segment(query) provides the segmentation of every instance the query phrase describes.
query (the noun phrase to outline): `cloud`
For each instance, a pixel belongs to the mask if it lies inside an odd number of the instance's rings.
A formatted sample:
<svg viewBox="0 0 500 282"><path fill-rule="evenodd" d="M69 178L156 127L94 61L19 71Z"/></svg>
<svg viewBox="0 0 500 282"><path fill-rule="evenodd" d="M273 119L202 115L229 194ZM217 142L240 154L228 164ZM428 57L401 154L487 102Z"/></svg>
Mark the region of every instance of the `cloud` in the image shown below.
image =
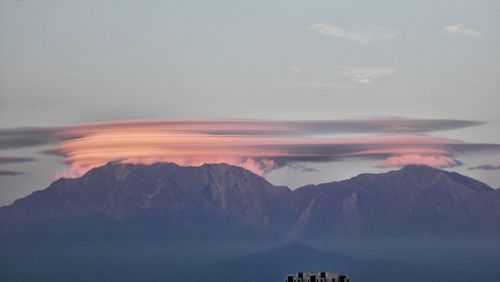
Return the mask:
<svg viewBox="0 0 500 282"><path fill-rule="evenodd" d="M5 176L13 176L20 175L24 174L24 173L16 171L6 170L0 170L0 177Z"/></svg>
<svg viewBox="0 0 500 282"><path fill-rule="evenodd" d="M161 130L168 129L172 131L180 131L184 130L192 132L219 135L255 135L262 134L285 135L312 134L370 133L425 133L437 131L449 130L481 125L485 122L468 120L438 119L412 119L397 117L393 118L346 120L291 120L287 121L267 120L157 120L127 120L116 122L105 122L66 127L38 128L22 128L0 129L0 150L4 150L52 144L57 144L64 140L82 137L95 131L100 132L105 131L109 126L118 129L133 126L154 130ZM17 143L12 142L14 137Z"/></svg>
<svg viewBox="0 0 500 282"><path fill-rule="evenodd" d="M344 39L360 44L364 45L368 45L376 41L388 41L393 39L397 37L402 29L396 28L381 27L373 26L364 28L358 31L351 31L326 23L315 23L307 28L321 34Z"/></svg>
<svg viewBox="0 0 500 282"><path fill-rule="evenodd" d="M57 128L45 129L44 135L56 136L59 140L72 139L82 137L93 132L104 132L109 128L126 129L130 127L157 130L168 130L174 132L192 132L219 135L256 135L263 134L286 135L321 134L350 133L426 133L430 132L464 128L483 125L483 121L448 119L415 119L395 117L391 118L369 119L310 120L243 120L219 119L181 120L171 119L149 120L128 120L112 122L104 122ZM3 131L9 131L13 129L0 130L0 138Z"/></svg>
<svg viewBox="0 0 500 282"><path fill-rule="evenodd" d="M6 170L0 169L0 177L5 176L14 176L24 174L23 172L16 171L10 170Z"/></svg>
<svg viewBox="0 0 500 282"><path fill-rule="evenodd" d="M297 74L299 74L303 72L303 69L297 66L290 66L289 69L290 72Z"/></svg>
<svg viewBox="0 0 500 282"><path fill-rule="evenodd" d="M0 138L7 132L15 132L30 139L39 134L59 141L43 153L57 155L63 158L62 162L70 167L58 176L76 177L93 168L112 162L152 164L158 162L172 162L182 165L201 165L207 163L226 163L243 167L263 176L274 169L287 166L302 171L313 171L300 164L306 162L326 162L356 159L367 159L380 160L383 167L396 166L407 164L424 164L442 167L449 167L459 165L455 155L465 152L500 152L500 145L471 143L429 135L430 132L455 129L479 125L483 122L462 120L386 118L388 119L287 121L271 120L136 120L94 123L67 127L22 130L18 129L0 130ZM33 160L28 158L4 157L2 162L6 164ZM346 138L344 134L353 134L357 136Z"/></svg>
<svg viewBox="0 0 500 282"><path fill-rule="evenodd" d="M304 166L306 165L300 164L289 164L288 167L295 170L302 172L318 172L319 170L315 168Z"/></svg>
<svg viewBox="0 0 500 282"><path fill-rule="evenodd" d="M473 167L469 167L468 169L471 170L500 170L500 165L483 164L485 165L481 165Z"/></svg>
<svg viewBox="0 0 500 282"><path fill-rule="evenodd" d="M90 133L78 138L64 141L50 152L65 156L63 162L71 166L62 176L71 177L78 176L92 168L101 166L111 161L118 161L124 163L135 163L150 164L158 162L172 162L182 165L201 165L205 163L226 163L246 168L260 175L264 175L274 169L299 162L321 162L357 158L376 158L385 160L383 167L398 166L405 164L422 164L448 167L457 165L449 157L454 154L447 146L462 142L454 140L425 135L396 135L362 136L354 138L334 138L325 136L295 135L278 136L270 134L246 135L220 135L191 132L187 130L173 131L167 127L163 129L156 128L155 130L135 124L127 128L111 126L102 131L87 129ZM422 156L419 160L415 155Z"/></svg>
<svg viewBox="0 0 500 282"><path fill-rule="evenodd" d="M443 168L461 166L462 162L453 159L447 156L443 155L429 155L411 154L409 155L405 155L388 157L380 167L400 167L408 165L425 165L435 167Z"/></svg>
<svg viewBox="0 0 500 282"><path fill-rule="evenodd" d="M339 72L349 77L353 81L364 84L369 84L376 80L398 72L394 69L390 68L365 68L361 67L343 66Z"/></svg>
<svg viewBox="0 0 500 282"><path fill-rule="evenodd" d="M0 129L0 150L10 149L14 149L39 146L57 143L59 139L52 134L56 128L15 128L11 129Z"/></svg>
<svg viewBox="0 0 500 282"><path fill-rule="evenodd" d="M37 160L33 158L17 157L0 157L0 165L5 165L18 163L29 162L31 162ZM4 170L0 169L0 177L3 176L12 176L24 174L23 172L14 171L10 170Z"/></svg>
<svg viewBox="0 0 500 282"><path fill-rule="evenodd" d="M35 161L37 160L33 158L17 157L0 157L0 165L16 163L29 162Z"/></svg>
<svg viewBox="0 0 500 282"><path fill-rule="evenodd" d="M281 80L283 81L278 81L273 83L272 86L274 87L292 89L303 88L316 89L320 89L343 88L353 88L354 86L350 84L333 82L310 81L285 81Z"/></svg>
<svg viewBox="0 0 500 282"><path fill-rule="evenodd" d="M446 25L442 27L442 32L445 34L456 36L460 36L465 37L471 39L480 39L484 38L484 37L483 33L479 31L466 26L462 24L455 24L451 25Z"/></svg>

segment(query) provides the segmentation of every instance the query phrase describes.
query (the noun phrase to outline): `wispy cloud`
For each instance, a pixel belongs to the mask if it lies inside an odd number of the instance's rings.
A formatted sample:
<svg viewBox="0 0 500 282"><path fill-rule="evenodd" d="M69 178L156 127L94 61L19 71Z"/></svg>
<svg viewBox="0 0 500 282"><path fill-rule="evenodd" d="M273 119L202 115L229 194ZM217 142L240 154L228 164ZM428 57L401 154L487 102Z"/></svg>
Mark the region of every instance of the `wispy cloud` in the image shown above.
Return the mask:
<svg viewBox="0 0 500 282"><path fill-rule="evenodd" d="M355 85L344 83L337 82L319 81L288 81L283 80L272 83L272 87L285 88L291 88L289 89L298 88L323 89L338 88L351 88L355 87Z"/></svg>
<svg viewBox="0 0 500 282"><path fill-rule="evenodd" d="M369 68L361 67L343 66L339 72L349 77L353 81L364 84L369 84L376 80L389 75L393 74L397 72L395 69L389 68Z"/></svg>
<svg viewBox="0 0 500 282"><path fill-rule="evenodd" d="M486 164L482 165L471 167L467 168L470 170L500 170L500 165L497 165Z"/></svg>
<svg viewBox="0 0 500 282"><path fill-rule="evenodd" d="M4 129L0 130L0 149L15 149L27 147L31 147L52 144L58 141L58 138L52 135L51 133L55 128L15 128L13 129Z"/></svg>
<svg viewBox="0 0 500 282"><path fill-rule="evenodd" d="M483 33L479 31L461 24L453 24L451 25L446 25L442 27L442 32L449 35L460 36L471 39L480 39L484 38L484 37Z"/></svg>
<svg viewBox="0 0 500 282"><path fill-rule="evenodd" d="M309 167L302 164L289 164L288 167L292 169L296 170L300 172L318 172L319 170L315 168Z"/></svg>
<svg viewBox="0 0 500 282"><path fill-rule="evenodd" d="M315 23L307 28L321 34L349 40L353 42L365 45L368 45L376 41L386 41L391 40L397 37L401 30L400 28L382 27L374 26L366 27L360 30L349 30L336 26L326 23Z"/></svg>
<svg viewBox="0 0 500 282"><path fill-rule="evenodd" d="M19 157L0 157L0 165L5 165L18 163L29 162L31 162L37 160L33 158ZM10 170L6 170L0 169L0 177L3 176L14 176L24 174L23 172L16 171Z"/></svg>
<svg viewBox="0 0 500 282"><path fill-rule="evenodd" d="M33 158L17 157L0 157L0 165L7 164L19 163L26 162L31 162L37 160Z"/></svg>
<svg viewBox="0 0 500 282"><path fill-rule="evenodd" d="M9 170L0 170L0 177L5 176L12 176L21 175L25 173L16 171Z"/></svg>

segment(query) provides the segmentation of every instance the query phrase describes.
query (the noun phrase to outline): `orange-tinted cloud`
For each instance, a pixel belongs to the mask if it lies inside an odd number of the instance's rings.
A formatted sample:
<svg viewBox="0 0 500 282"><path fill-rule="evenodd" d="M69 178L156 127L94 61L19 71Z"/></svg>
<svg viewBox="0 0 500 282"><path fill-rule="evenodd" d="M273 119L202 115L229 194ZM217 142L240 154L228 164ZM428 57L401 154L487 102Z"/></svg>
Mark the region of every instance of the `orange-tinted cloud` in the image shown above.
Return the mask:
<svg viewBox="0 0 500 282"><path fill-rule="evenodd" d="M447 167L451 167L455 166L460 165L460 162L449 157L444 155L428 155L410 154L406 154L408 155L392 156L387 158L381 167L396 167L408 165L424 165L443 168Z"/></svg>
<svg viewBox="0 0 500 282"><path fill-rule="evenodd" d="M62 143L51 151L64 156L63 162L71 167L61 176L72 177L79 176L92 168L103 165L111 161L148 164L159 162L172 162L182 165L201 165L205 163L226 163L244 167L262 176L273 169L290 163L304 161L325 161L344 158L363 157L375 157L385 159L384 166L397 166L407 164L423 164L439 166L453 165L453 161L443 162L449 159L450 152L446 149L446 145L462 143L454 140L419 134L395 134L371 136L371 135L347 138L326 136L326 133L336 133L327 129L335 128L341 132L346 130L345 125L334 122L294 122L236 121L218 120L210 121L168 120L166 121L132 121L100 123L60 129L56 130L55 134L63 139ZM405 132L415 124L405 126L398 120L386 124L388 131L397 128ZM377 125L379 121L356 122L358 127L363 127L367 124ZM353 120L346 123L353 125Z"/></svg>
<svg viewBox="0 0 500 282"><path fill-rule="evenodd" d="M500 145L488 144L486 148L480 144L473 144L426 134L435 131L459 128L481 124L481 122L453 120L419 120L396 118L376 120L275 121L255 120L141 120L105 122L68 127L39 129L20 129L0 130L0 151L3 139L5 146L13 147L15 141L27 144L35 144L39 135L43 137L41 144L47 140L58 140L54 147L46 152L63 156L62 162L70 167L59 176L76 177L95 167L101 166L112 161L131 163L151 164L157 162L172 162L182 165L201 165L205 163L226 163L246 168L262 176L274 169L284 166L292 167L302 162L322 162L358 158L380 159L382 167L402 166L409 164L422 164L440 167L456 166L459 162L453 158L461 151L487 149L500 150ZM355 137L344 137L348 133L353 133Z"/></svg>

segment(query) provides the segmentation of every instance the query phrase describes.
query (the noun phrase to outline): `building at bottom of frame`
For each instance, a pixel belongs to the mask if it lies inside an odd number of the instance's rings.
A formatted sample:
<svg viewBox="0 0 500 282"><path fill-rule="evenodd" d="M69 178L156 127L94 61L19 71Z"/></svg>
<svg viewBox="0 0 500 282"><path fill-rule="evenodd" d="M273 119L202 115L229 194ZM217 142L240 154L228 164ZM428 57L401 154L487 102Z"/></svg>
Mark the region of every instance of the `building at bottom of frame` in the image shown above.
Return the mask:
<svg viewBox="0 0 500 282"><path fill-rule="evenodd" d="M285 278L284 282L351 282L350 277L346 274L341 274L333 272L299 272L295 274L288 274Z"/></svg>

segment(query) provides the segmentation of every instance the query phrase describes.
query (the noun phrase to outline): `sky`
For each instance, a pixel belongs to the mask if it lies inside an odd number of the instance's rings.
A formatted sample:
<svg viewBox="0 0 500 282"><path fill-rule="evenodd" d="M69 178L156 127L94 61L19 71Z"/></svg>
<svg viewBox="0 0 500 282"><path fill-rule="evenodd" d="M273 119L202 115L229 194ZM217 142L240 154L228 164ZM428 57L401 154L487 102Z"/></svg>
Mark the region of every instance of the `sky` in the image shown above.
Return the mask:
<svg viewBox="0 0 500 282"><path fill-rule="evenodd" d="M476 178L496 188L500 186L500 114L497 108L500 104L500 3L495 1L200 1L96 1L2 0L0 4L0 206L47 186L58 177L75 177L107 161L140 162L171 161L184 165L196 165L206 162L226 162L248 168L272 182L293 187L349 178L363 172L384 172L409 163L429 164Z"/></svg>

